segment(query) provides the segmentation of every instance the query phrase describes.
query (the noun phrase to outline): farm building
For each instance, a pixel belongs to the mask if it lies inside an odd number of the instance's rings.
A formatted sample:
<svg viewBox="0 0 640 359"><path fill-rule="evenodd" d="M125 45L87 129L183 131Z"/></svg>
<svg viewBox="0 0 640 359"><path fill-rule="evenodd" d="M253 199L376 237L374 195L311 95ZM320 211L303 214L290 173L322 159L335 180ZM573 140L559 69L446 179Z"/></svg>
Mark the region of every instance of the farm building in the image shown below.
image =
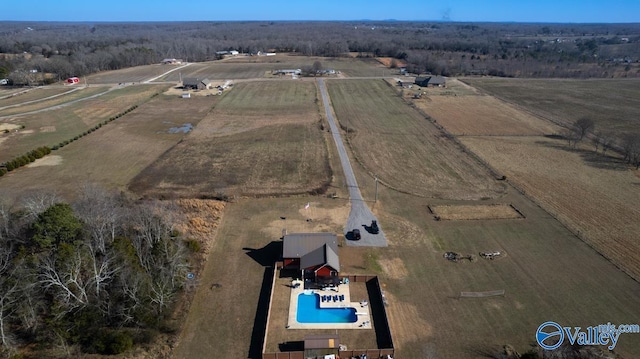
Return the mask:
<svg viewBox="0 0 640 359"><path fill-rule="evenodd" d="M164 64L181 64L182 62L182 60L173 58L165 58L167 59L163 59L161 63Z"/></svg>
<svg viewBox="0 0 640 359"><path fill-rule="evenodd" d="M415 84L422 87L446 87L446 78L445 78L441 76L429 76L427 77L417 77L415 80Z"/></svg>
<svg viewBox="0 0 640 359"><path fill-rule="evenodd" d="M402 87L403 88L413 88L411 87L415 84L414 83L413 81L406 81L398 80L397 82L398 86Z"/></svg>
<svg viewBox="0 0 640 359"><path fill-rule="evenodd" d="M300 270L304 280L316 282L337 278L340 268L338 253L338 246L337 235L330 233L297 233L283 236L283 264L285 269L291 269Z"/></svg>
<svg viewBox="0 0 640 359"><path fill-rule="evenodd" d="M71 77L66 80L67 85L68 84L75 84L79 83L80 79L77 77Z"/></svg>
<svg viewBox="0 0 640 359"><path fill-rule="evenodd" d="M281 69L279 70L275 70L274 69L273 74L294 75L299 75L303 72L302 71L301 69Z"/></svg>
<svg viewBox="0 0 640 359"><path fill-rule="evenodd" d="M210 80L205 78L206 79L192 78L184 78L183 81L183 89L188 89L201 90L210 89L212 84Z"/></svg>

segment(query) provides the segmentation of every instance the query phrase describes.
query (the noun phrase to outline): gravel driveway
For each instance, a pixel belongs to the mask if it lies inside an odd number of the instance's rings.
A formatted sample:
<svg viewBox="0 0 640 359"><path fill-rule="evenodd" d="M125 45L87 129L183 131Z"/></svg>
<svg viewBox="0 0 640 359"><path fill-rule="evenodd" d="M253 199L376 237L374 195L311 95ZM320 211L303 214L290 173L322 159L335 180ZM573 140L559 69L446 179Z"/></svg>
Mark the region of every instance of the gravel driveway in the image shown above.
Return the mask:
<svg viewBox="0 0 640 359"><path fill-rule="evenodd" d="M323 79L318 79L319 86L325 110L332 135L337 147L349 191L351 207L350 213L344 231L347 245L352 246L363 246L386 247L387 243L386 238L381 228L378 234L370 233L368 230L372 220L377 219L373 214L362 197L345 148L341 138L339 129L335 122L330 106L328 93ZM353 240L352 229L359 229L362 237L359 241ZM379 223L380 227L383 227L384 223Z"/></svg>

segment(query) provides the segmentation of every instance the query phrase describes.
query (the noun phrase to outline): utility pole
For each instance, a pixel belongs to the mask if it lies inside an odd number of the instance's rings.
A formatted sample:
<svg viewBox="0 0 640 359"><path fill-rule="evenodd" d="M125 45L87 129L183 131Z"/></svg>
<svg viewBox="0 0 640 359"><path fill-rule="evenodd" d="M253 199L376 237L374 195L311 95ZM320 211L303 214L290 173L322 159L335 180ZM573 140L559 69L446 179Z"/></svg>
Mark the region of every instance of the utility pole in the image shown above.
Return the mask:
<svg viewBox="0 0 640 359"><path fill-rule="evenodd" d="M378 195L378 179L376 175L375 180L375 196L374 203L377 203Z"/></svg>

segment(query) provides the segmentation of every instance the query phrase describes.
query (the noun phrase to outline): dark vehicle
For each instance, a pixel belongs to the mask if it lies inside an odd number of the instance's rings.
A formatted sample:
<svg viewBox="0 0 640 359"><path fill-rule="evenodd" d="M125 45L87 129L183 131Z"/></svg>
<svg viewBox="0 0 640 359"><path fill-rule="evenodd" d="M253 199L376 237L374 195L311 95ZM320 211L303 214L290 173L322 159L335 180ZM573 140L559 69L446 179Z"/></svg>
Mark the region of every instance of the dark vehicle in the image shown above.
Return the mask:
<svg viewBox="0 0 640 359"><path fill-rule="evenodd" d="M378 234L379 232L379 228L377 222L377 220L372 220L371 227L370 225L370 230L372 234Z"/></svg>
<svg viewBox="0 0 640 359"><path fill-rule="evenodd" d="M361 238L361 234L359 229L355 229L352 231L353 237L352 235L354 241L355 240L360 240Z"/></svg>

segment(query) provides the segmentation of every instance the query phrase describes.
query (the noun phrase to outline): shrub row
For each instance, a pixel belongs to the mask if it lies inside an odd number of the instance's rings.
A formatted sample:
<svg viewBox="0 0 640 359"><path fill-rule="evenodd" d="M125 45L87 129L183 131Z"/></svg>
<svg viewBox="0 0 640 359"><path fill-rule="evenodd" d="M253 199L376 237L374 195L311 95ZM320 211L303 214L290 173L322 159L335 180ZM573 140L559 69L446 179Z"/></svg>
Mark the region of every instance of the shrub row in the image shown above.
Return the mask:
<svg viewBox="0 0 640 359"><path fill-rule="evenodd" d="M67 145L72 142L77 140L95 131L105 125L119 118L132 111L138 107L138 105L134 105L126 110L98 124L79 135L75 136L71 139L63 141L56 145L52 147L53 150L57 150Z"/></svg>
<svg viewBox="0 0 640 359"><path fill-rule="evenodd" d="M43 157L51 152L51 148L44 146L46 147L40 147L25 154L21 156L15 158L5 163L4 162L4 167L0 167L0 176L2 176L8 172L28 164L35 161L35 160Z"/></svg>

